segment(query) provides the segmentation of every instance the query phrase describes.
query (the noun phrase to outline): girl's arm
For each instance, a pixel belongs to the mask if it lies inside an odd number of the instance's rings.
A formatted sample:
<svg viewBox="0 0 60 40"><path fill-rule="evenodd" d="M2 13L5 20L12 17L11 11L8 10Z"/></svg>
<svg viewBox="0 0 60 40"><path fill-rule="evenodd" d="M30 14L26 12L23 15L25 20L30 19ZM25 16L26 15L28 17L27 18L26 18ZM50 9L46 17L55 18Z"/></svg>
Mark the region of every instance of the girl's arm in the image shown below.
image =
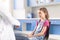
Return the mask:
<svg viewBox="0 0 60 40"><path fill-rule="evenodd" d="M35 34L34 33L36 30L38 22L37 23L32 33L31 33L26 36L31 37Z"/></svg>
<svg viewBox="0 0 60 40"><path fill-rule="evenodd" d="M31 32L32 36L36 30L36 29L38 25L38 21L37 20L36 25L32 33Z"/></svg>
<svg viewBox="0 0 60 40"><path fill-rule="evenodd" d="M41 29L43 30L39 33L34 35L35 36L41 36L45 35L46 29L47 31L47 27L45 26Z"/></svg>
<svg viewBox="0 0 60 40"><path fill-rule="evenodd" d="M49 28L49 21L47 19L46 22L45 22L41 31L41 32L33 36L41 36L45 35L45 33L47 29L48 26Z"/></svg>
<svg viewBox="0 0 60 40"><path fill-rule="evenodd" d="M29 34L26 35L29 37L33 37L34 33L36 29L36 27L33 32Z"/></svg>
<svg viewBox="0 0 60 40"><path fill-rule="evenodd" d="M36 26L35 28L31 34L32 35L34 35L35 30L36 32Z"/></svg>
<svg viewBox="0 0 60 40"><path fill-rule="evenodd" d="M35 32L38 25L38 21L37 20L36 25L32 33L30 34L34 34L34 32Z"/></svg>

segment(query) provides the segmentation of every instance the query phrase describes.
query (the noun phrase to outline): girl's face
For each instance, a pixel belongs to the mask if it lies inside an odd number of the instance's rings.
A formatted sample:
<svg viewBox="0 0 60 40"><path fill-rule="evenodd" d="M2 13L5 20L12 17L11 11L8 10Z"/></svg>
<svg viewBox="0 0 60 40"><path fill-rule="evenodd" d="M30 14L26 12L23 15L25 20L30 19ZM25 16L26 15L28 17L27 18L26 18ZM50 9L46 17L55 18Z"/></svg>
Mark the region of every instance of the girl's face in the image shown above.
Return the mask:
<svg viewBox="0 0 60 40"><path fill-rule="evenodd" d="M39 17L41 18L45 18L45 13L44 12L39 10Z"/></svg>

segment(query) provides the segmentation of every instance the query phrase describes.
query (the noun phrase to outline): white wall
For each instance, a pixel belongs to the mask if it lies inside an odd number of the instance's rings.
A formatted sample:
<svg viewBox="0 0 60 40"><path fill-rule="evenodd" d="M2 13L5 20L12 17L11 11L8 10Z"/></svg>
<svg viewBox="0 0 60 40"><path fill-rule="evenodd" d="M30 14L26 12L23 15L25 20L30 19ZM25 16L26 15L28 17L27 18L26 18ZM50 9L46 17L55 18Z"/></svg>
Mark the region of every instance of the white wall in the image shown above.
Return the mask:
<svg viewBox="0 0 60 40"><path fill-rule="evenodd" d="M60 19L60 10L59 12L60 8L60 5L58 4L59 5L55 5L47 6L43 6L46 7L48 9L49 15L51 19ZM27 6L27 0L23 1L25 2L25 13L26 11L25 15L26 17L29 12L33 12L35 15L35 17L38 17L37 10L41 7L32 7L32 8Z"/></svg>
<svg viewBox="0 0 60 40"><path fill-rule="evenodd" d="M60 5L57 5L53 6L45 6L48 10L50 18L58 19L59 18L60 20ZM41 7L36 7L32 9L34 14L37 15L36 17L38 17L37 13L37 10Z"/></svg>
<svg viewBox="0 0 60 40"><path fill-rule="evenodd" d="M13 12L12 12L14 17L17 19L25 19L25 11L24 4L24 0L15 0L15 4L14 3L14 0L13 3ZM14 6L14 5L15 5L15 9Z"/></svg>
<svg viewBox="0 0 60 40"><path fill-rule="evenodd" d="M60 5L56 5L56 6L47 7L47 8L49 12L50 18L59 18L60 20Z"/></svg>
<svg viewBox="0 0 60 40"><path fill-rule="evenodd" d="M2 10L3 12L3 10L7 11L11 11L10 2L10 0L0 0L0 12Z"/></svg>
<svg viewBox="0 0 60 40"><path fill-rule="evenodd" d="M25 10L25 17L26 17L28 13L32 12L32 8L27 6L27 0L24 0L24 4Z"/></svg>
<svg viewBox="0 0 60 40"><path fill-rule="evenodd" d="M13 10L13 16L17 19L25 19L25 10L23 9L21 10Z"/></svg>
<svg viewBox="0 0 60 40"><path fill-rule="evenodd" d="M12 14L15 18L17 18L17 19L22 19L22 18L25 18L27 16L27 13L32 12L36 15L36 18L38 15L37 15L37 11L40 7L35 7L35 8L32 8L27 6L27 0L24 0L24 1L23 0L22 1L20 0L19 1L23 2L20 4L19 7L17 7L15 10L13 6L14 6L13 0L0 0L0 10L5 10L5 11L12 12ZM48 10L49 11L49 16L50 16L50 18L60 18L60 5L55 5L55 6L45 6ZM19 8L21 6L21 8ZM23 4L21 5L21 4ZM19 6L17 5L17 6Z"/></svg>
<svg viewBox="0 0 60 40"><path fill-rule="evenodd" d="M0 0L0 10L4 11L5 9L6 13L9 12L17 19L23 19L27 16L25 15L31 11L31 8L29 7L27 7L27 0L17 0L16 4L15 2L16 5L15 6L16 8L14 10L14 0Z"/></svg>

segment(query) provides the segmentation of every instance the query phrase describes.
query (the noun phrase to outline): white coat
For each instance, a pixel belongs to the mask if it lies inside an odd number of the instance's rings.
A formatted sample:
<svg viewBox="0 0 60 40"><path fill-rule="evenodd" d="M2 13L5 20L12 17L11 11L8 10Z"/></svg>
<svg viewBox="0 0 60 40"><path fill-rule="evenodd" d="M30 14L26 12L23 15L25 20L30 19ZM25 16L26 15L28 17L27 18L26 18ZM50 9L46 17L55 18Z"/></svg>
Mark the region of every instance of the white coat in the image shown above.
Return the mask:
<svg viewBox="0 0 60 40"><path fill-rule="evenodd" d="M13 17L11 14L12 13L6 12L1 11L3 12L1 12L0 10L0 40L16 40L15 37L14 31L13 30L13 26L16 25L20 26L20 22L14 18Z"/></svg>

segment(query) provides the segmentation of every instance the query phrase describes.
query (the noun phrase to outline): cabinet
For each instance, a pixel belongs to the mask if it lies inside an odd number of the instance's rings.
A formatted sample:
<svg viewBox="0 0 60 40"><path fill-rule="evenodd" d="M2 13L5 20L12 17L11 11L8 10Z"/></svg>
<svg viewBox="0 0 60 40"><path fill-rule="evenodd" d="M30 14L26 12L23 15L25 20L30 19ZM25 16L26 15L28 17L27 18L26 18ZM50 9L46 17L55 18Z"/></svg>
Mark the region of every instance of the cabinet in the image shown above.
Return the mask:
<svg viewBox="0 0 60 40"><path fill-rule="evenodd" d="M23 19L19 20L21 25L20 26L19 28L15 28L15 30L26 31L33 31L36 25L36 23L37 19Z"/></svg>
<svg viewBox="0 0 60 40"><path fill-rule="evenodd" d="M29 1L28 5L31 6L37 6L36 0L29 0Z"/></svg>
<svg viewBox="0 0 60 40"><path fill-rule="evenodd" d="M60 0L55 0L55 2L60 2Z"/></svg>
<svg viewBox="0 0 60 40"><path fill-rule="evenodd" d="M14 9L20 10L24 9L24 0L13 0L14 2L13 1Z"/></svg>
<svg viewBox="0 0 60 40"><path fill-rule="evenodd" d="M30 19L27 19L23 20L19 20L21 24L20 27L15 29L15 30L24 31L33 31L36 25L36 23L37 19L32 19L34 20ZM50 19L51 24L50 27L50 34L55 34L60 35L60 19ZM26 26L26 30L24 29ZM24 25L24 26L23 27L23 25Z"/></svg>
<svg viewBox="0 0 60 40"><path fill-rule="evenodd" d="M27 3L29 7L34 7L41 6L52 5L60 4L60 0L54 0L49 2L45 0L42 1L38 0L38 2L37 4L37 0L28 0L27 2L29 3Z"/></svg>
<svg viewBox="0 0 60 40"><path fill-rule="evenodd" d="M49 18L55 19L60 19L59 16L60 18L60 15L56 13L60 13L60 11L57 10L60 10L60 0L55 0L52 2L46 3L45 1L44 3L38 2L38 5L36 1L37 0L27 0L28 4L27 2L28 6L26 6L31 8L27 9L27 10L31 9L33 11L29 12L35 14L34 15L34 18L38 18L37 10L41 8L42 7L48 8L47 9L49 13L50 18L49 16ZM28 12L30 11L26 11ZM53 10L52 11L52 9L53 9ZM53 14L53 15L52 16L52 14Z"/></svg>
<svg viewBox="0 0 60 40"><path fill-rule="evenodd" d="M51 21L50 30L50 34L53 34L60 35L60 19L54 19L56 20L52 19L54 20L49 20Z"/></svg>

